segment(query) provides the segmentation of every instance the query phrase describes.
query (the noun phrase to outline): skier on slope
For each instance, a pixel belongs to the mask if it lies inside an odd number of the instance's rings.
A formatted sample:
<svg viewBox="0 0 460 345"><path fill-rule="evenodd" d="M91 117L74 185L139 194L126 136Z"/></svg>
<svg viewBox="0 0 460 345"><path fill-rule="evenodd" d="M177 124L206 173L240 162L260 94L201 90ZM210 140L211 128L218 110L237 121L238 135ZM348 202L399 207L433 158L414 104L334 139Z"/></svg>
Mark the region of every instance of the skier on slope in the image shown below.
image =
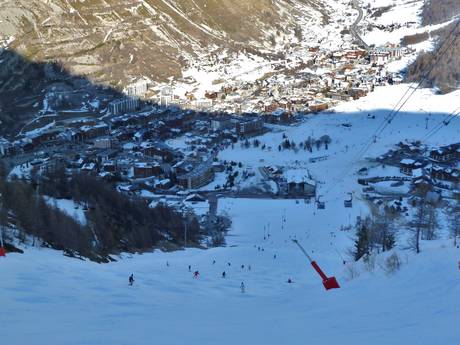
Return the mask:
<svg viewBox="0 0 460 345"><path fill-rule="evenodd" d="M245 293L245 286L244 282L241 282L240 289L241 289L241 293Z"/></svg>
<svg viewBox="0 0 460 345"><path fill-rule="evenodd" d="M222 278L225 278L226 277L226 273L224 270L222 273Z"/></svg>
<svg viewBox="0 0 460 345"><path fill-rule="evenodd" d="M132 273L129 277L129 285L132 286L134 282L134 278Z"/></svg>
<svg viewBox="0 0 460 345"><path fill-rule="evenodd" d="M194 272L193 275L194 278L198 278L199 276L199 271L198 270Z"/></svg>

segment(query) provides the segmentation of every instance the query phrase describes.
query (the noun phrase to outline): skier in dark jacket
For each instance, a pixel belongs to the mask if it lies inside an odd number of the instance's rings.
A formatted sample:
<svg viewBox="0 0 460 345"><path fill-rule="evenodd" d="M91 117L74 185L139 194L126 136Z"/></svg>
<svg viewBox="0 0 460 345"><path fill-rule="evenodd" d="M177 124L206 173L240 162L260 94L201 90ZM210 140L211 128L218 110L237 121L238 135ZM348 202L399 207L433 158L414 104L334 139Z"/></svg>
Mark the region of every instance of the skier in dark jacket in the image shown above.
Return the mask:
<svg viewBox="0 0 460 345"><path fill-rule="evenodd" d="M222 273L222 278L225 278L226 277L226 273L224 270Z"/></svg>
<svg viewBox="0 0 460 345"><path fill-rule="evenodd" d="M134 282L134 278L132 273L129 277L129 285L132 286Z"/></svg>

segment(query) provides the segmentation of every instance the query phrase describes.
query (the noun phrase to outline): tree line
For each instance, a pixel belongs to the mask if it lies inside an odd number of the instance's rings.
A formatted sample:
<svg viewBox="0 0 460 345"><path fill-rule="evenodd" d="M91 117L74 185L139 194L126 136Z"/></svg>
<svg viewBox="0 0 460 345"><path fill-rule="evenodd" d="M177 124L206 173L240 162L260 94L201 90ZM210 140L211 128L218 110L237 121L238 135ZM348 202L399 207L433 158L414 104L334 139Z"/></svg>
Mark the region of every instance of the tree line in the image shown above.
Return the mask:
<svg viewBox="0 0 460 345"><path fill-rule="evenodd" d="M107 182L92 176L77 174L68 176L63 168L55 171L46 173L31 181L7 180L4 169L0 176L0 189L2 205L1 218L4 226L13 221L25 241L26 236L39 239L46 245L66 252L73 255L87 257L93 260L106 261L110 259L110 255L122 252L143 252L163 244L170 244L180 247L184 242L184 229L187 222L187 240L189 244L198 244L202 236L200 225L195 217L186 219L183 215L170 208L163 206L152 208L143 200L121 194ZM44 199L44 195L59 199L71 199L83 209L86 217L86 224L82 224Z"/></svg>
<svg viewBox="0 0 460 345"><path fill-rule="evenodd" d="M375 252L383 252L393 249L397 243L397 236L398 232L402 238L407 239L408 248L418 253L422 251L421 244L421 240L428 241L437 239L441 236L439 217L439 201L428 200L425 198L417 198L412 201L412 213L407 221L399 223L402 229L397 229L396 225L399 215L388 210L381 212L374 212L374 214L358 221L355 226L355 239L352 254L355 262L370 255ZM448 215L448 235L453 241L454 246L459 247L460 231L460 206L456 204L447 209Z"/></svg>

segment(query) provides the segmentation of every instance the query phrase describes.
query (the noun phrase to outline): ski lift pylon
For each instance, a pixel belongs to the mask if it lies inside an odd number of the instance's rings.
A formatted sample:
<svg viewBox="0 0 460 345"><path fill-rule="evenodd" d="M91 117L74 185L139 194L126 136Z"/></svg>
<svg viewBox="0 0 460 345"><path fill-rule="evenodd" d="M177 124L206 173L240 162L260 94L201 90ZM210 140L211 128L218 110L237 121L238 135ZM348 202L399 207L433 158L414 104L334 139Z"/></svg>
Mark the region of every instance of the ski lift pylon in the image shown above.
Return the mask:
<svg viewBox="0 0 460 345"><path fill-rule="evenodd" d="M353 193L352 195L352 193L348 193L349 197L349 198L344 200L344 207L347 208L352 208Z"/></svg>
<svg viewBox="0 0 460 345"><path fill-rule="evenodd" d="M317 205L317 209L325 209L325 202L320 200L320 199L322 196L323 195L319 195L316 200Z"/></svg>

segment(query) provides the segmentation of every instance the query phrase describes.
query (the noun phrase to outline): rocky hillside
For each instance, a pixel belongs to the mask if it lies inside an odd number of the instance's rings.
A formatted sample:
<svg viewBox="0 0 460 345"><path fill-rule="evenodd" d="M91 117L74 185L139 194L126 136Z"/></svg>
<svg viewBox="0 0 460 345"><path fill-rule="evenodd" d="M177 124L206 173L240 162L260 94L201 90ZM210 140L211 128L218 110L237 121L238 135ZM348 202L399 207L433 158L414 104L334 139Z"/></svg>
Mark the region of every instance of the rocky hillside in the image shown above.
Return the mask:
<svg viewBox="0 0 460 345"><path fill-rule="evenodd" d="M412 81L421 79L436 61L439 60L431 73L427 77L427 81L423 86L436 87L442 92L449 92L458 88L460 81L460 60L458 57L460 53L460 27L457 25L460 17L460 1L454 0L430 0L425 2L422 14L422 19L423 25L429 25L442 23L447 21L454 20L451 24L443 27L435 32L436 36L436 46L434 50L420 55L414 63L410 67L408 71L408 79Z"/></svg>
<svg viewBox="0 0 460 345"><path fill-rule="evenodd" d="M301 35L301 30L296 23L296 18L310 16L324 22L328 20L327 11L320 0L129 0L52 0L40 1L18 0L0 0L0 44L7 45L26 58L35 61L60 61L71 73L84 75L97 82L118 86L142 75L158 80L180 75L181 69L191 61L211 52L217 53L220 49L250 49L259 54L273 54L282 50L283 44L291 42L293 37Z"/></svg>

